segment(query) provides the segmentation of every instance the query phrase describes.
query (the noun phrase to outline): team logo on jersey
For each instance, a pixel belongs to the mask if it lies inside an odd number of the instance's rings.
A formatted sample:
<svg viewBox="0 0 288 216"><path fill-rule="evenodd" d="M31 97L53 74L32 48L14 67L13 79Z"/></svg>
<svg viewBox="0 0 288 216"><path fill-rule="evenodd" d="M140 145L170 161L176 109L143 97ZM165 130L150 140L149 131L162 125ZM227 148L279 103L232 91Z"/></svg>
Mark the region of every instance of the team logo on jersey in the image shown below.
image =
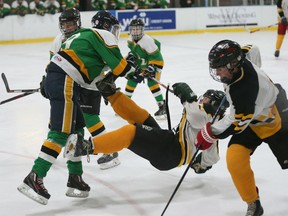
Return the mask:
<svg viewBox="0 0 288 216"><path fill-rule="evenodd" d="M59 61L59 62L63 60L62 59L59 55L55 55L53 56L54 60Z"/></svg>
<svg viewBox="0 0 288 216"><path fill-rule="evenodd" d="M146 125L142 125L142 128L148 131L151 131L152 129L152 127Z"/></svg>

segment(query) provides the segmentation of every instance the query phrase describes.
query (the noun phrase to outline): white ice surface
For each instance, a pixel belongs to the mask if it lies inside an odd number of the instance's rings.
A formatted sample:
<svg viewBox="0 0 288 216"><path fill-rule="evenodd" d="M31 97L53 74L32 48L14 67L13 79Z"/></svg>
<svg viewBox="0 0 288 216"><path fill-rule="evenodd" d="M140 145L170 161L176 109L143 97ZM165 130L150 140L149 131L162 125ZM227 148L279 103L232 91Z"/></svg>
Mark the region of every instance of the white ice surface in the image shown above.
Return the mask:
<svg viewBox="0 0 288 216"><path fill-rule="evenodd" d="M1 216L86 216L90 215L109 216L159 216L162 212L184 171L186 167L176 168L169 171L158 171L146 161L128 150L120 151L120 157L121 163L118 167L104 171L100 170L96 162L99 156L92 156L90 164L83 158L84 173L83 177L91 187L90 197L86 199L69 198L65 196L67 179L67 170L65 160L60 155L44 180L45 185L51 195L48 205L42 206L19 193L16 188L30 171L34 160L38 156L41 145L47 134L47 129L49 114L49 102L38 93L31 95L0 106L0 176L0 185L1 197L0 202ZM182 81L187 82L198 95L202 94L209 88L215 88L222 89L222 85L213 80L209 74L207 56L210 49L217 41L224 39L234 39L242 45L249 43L258 45L262 55L262 67L274 82L280 82L288 91L288 58L287 37L284 43L278 60L273 56L276 39L276 32L258 32L253 34L245 33L238 33L198 34L166 36L156 36L162 43L162 52L165 60L165 64L161 81L166 84ZM208 172L203 175L197 175L190 169L165 214L167 216L181 215L222 216L244 216L247 206L240 198L233 184L226 167L225 156L228 140L221 140L220 145L220 152L221 160ZM0 71L5 73L10 84L10 88L37 88L48 62L50 43L0 46ZM282 170L267 145L263 143L251 158L251 162L260 192L261 200L266 216L281 216L288 215L288 178L287 171ZM133 98L139 105L145 108L153 114L157 110L157 106L146 85L140 84L135 92ZM115 115L111 108L103 103L100 116L108 131L118 128L127 123ZM180 102L173 94L169 94L169 104L172 121L172 125L176 125L180 120L182 108ZM12 93L7 93L0 79L0 101L16 95ZM121 39L119 44L123 54L128 52L125 39ZM116 83L124 90L125 80L120 78ZM167 128L167 123L163 120L160 124L163 128Z"/></svg>

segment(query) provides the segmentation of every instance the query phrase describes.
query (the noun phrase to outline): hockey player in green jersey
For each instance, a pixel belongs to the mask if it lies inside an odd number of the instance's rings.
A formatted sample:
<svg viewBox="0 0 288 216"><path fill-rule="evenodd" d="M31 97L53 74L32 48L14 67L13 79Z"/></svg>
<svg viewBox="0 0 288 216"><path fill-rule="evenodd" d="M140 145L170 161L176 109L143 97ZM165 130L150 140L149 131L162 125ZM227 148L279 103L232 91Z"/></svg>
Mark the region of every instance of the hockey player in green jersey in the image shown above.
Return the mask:
<svg viewBox="0 0 288 216"><path fill-rule="evenodd" d="M30 13L35 14L42 16L44 16L46 12L46 8L44 4L45 3L40 0L34 0L30 2L29 5Z"/></svg>
<svg viewBox="0 0 288 216"><path fill-rule="evenodd" d="M100 111L101 95L98 91L82 88L80 98L80 106L83 112L86 125L88 130L93 137L105 131L105 127L99 116ZM54 40L50 52L50 57L51 57L60 50L62 43L70 37L72 33L81 28L81 24L80 13L76 8L72 8L62 12L59 18L59 24L62 34L58 35ZM93 28L102 29L109 29L110 24L119 25L118 20L113 17L109 17L107 12L102 10L96 13L91 20L92 26ZM118 157L118 153L116 151L115 153L101 156L97 161L101 169L107 169L111 168L120 164Z"/></svg>
<svg viewBox="0 0 288 216"><path fill-rule="evenodd" d="M9 4L5 3L4 4L4 0L0 0L0 19L5 17L6 16L10 14L11 10L11 8Z"/></svg>
<svg viewBox="0 0 288 216"><path fill-rule="evenodd" d="M50 196L44 185L43 180L60 153L62 148L68 143L73 142L73 139L67 140L70 134L84 129L85 124L82 111L79 103L79 99L82 87L97 90L95 83L99 80L103 79L102 83L105 83L106 77L104 79L101 75L104 67L109 66L112 71L108 79L116 80L119 76L126 77L132 76L135 70L123 57L118 46L119 33L120 33L119 25L111 25L107 30L91 28L81 28L73 33L62 45L61 50L56 54L52 58L46 69L47 73L45 89L45 93L50 101L50 128L46 139L42 145L40 153L38 157L34 162L32 169L18 189L22 193L37 202L46 205ZM140 122L151 121L151 116L147 115L135 116ZM124 103L118 106L125 112L126 108ZM87 185L82 186L87 188ZM81 168L79 163L79 170Z"/></svg>
<svg viewBox="0 0 288 216"><path fill-rule="evenodd" d="M19 15L20 16L24 16L29 13L29 6L27 1L23 0L16 0L12 2L11 7L11 14Z"/></svg>
<svg viewBox="0 0 288 216"><path fill-rule="evenodd" d="M147 84L157 103L160 109L154 114L157 119L166 119L166 115L165 102L158 82L153 79L155 79L159 81L161 76L161 72L164 65L164 61L161 53L160 46L160 42L144 33L144 23L142 19L138 18L134 19L130 22L129 29L130 35L128 39L128 46L130 51L126 59L129 61L133 62L144 71L144 76L143 78L143 74L137 74L137 79L132 79L128 80L125 89L125 94L131 98L138 84L142 82L146 76L147 79Z"/></svg>

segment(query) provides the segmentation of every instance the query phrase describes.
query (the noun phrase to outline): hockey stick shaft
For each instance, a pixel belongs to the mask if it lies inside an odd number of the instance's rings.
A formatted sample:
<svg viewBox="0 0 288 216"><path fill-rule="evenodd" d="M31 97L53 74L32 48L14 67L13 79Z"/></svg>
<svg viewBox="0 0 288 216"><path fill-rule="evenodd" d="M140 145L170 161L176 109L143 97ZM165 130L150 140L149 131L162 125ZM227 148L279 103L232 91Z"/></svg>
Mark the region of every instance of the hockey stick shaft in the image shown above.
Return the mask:
<svg viewBox="0 0 288 216"><path fill-rule="evenodd" d="M172 194L163 211L161 215L162 216L163 216L172 200L179 188L187 173L194 161L200 149L200 147L198 147L195 152L189 164L185 170L177 185ZM211 124L213 124L217 118L217 116L221 108L225 102L226 101L226 97L223 97L223 98L219 106L216 111L212 120Z"/></svg>
<svg viewBox="0 0 288 216"><path fill-rule="evenodd" d="M153 77L149 78L156 82L161 86L166 89L171 93L174 93L174 91L168 88L168 86L160 82L160 81Z"/></svg>
<svg viewBox="0 0 288 216"><path fill-rule="evenodd" d="M170 87L168 84L165 95L166 99L165 105L166 109L167 120L168 126L168 130L171 130L172 129L171 124L171 119L169 107L168 102L168 100L169 96L168 98Z"/></svg>
<svg viewBox="0 0 288 216"><path fill-rule="evenodd" d="M275 24L270 25L258 28L254 29L255 30L251 30L247 29L249 33L253 33L267 29L272 27L278 24L279 23L275 23Z"/></svg>
<svg viewBox="0 0 288 216"><path fill-rule="evenodd" d="M2 73L1 76L5 86L7 92L10 93L32 93L39 92L40 90L40 88L36 89L10 89L7 78L6 77L4 73Z"/></svg>
<svg viewBox="0 0 288 216"><path fill-rule="evenodd" d="M35 93L33 92L24 92L26 93L20 94L18 95L2 101L1 100L0 105L5 104L5 103L10 102L15 100L29 95Z"/></svg>

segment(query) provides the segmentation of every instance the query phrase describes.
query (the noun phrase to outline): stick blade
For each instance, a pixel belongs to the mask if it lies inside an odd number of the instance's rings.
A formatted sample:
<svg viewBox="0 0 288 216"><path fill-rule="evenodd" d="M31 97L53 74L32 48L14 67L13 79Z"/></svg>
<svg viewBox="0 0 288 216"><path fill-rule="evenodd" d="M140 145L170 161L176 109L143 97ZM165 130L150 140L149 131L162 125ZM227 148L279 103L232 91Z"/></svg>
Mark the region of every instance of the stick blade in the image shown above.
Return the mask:
<svg viewBox="0 0 288 216"><path fill-rule="evenodd" d="M11 91L9 87L7 79L4 73L2 73L1 76L5 86L7 92L11 92Z"/></svg>

